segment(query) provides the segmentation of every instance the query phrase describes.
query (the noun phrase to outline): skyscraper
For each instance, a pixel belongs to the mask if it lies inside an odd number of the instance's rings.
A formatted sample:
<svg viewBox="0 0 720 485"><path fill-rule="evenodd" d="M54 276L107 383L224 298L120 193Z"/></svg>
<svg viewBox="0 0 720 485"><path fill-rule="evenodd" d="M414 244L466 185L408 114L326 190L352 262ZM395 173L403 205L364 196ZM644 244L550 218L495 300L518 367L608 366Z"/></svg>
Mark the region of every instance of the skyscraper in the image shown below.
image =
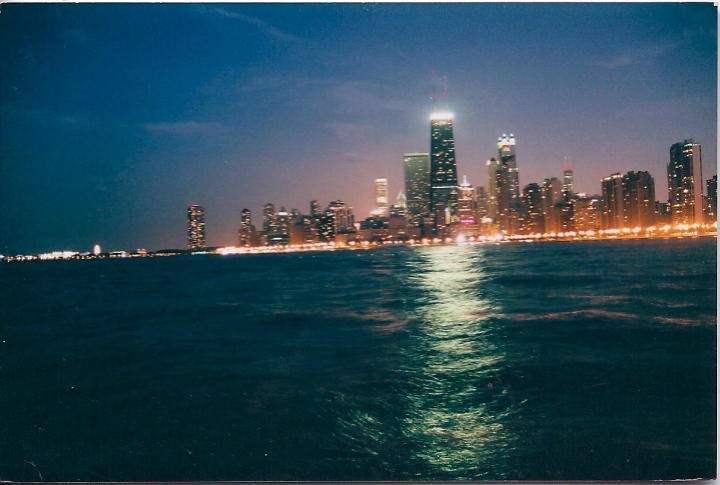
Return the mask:
<svg viewBox="0 0 720 485"><path fill-rule="evenodd" d="M458 184L453 131L453 114L448 111L440 112L435 111L431 117L430 183L430 211L434 221L434 233L442 236L446 227L453 222L456 217L458 197Z"/></svg>
<svg viewBox="0 0 720 485"><path fill-rule="evenodd" d="M188 218L188 249L201 249L205 247L205 227L204 208L193 203L187 210Z"/></svg>
<svg viewBox="0 0 720 485"><path fill-rule="evenodd" d="M616 173L601 179L602 194L601 204L602 210L602 229L606 230L611 229L622 229L624 225L623 190L623 177L620 173Z"/></svg>
<svg viewBox="0 0 720 485"><path fill-rule="evenodd" d="M692 139L673 144L670 149L670 161L668 165L668 183L669 201L673 224L701 224L703 212L702 195L703 197L701 146Z"/></svg>
<svg viewBox="0 0 720 485"><path fill-rule="evenodd" d="M519 179L519 175L516 161L515 148L515 140L513 135L508 136L504 134L498 138L497 144L499 159L499 171L500 175L497 179L497 188L498 220L500 228L512 232L516 229L514 222L516 222L520 206Z"/></svg>
<svg viewBox="0 0 720 485"><path fill-rule="evenodd" d="M387 178L376 178L375 181L375 198L376 208L379 215L386 217L388 216L388 182Z"/></svg>
<svg viewBox="0 0 720 485"><path fill-rule="evenodd" d="M412 226L416 227L421 225L422 218L429 213L430 199L430 182L429 167L430 161L428 153L405 153L404 158L405 188L407 204L407 211L408 223Z"/></svg>

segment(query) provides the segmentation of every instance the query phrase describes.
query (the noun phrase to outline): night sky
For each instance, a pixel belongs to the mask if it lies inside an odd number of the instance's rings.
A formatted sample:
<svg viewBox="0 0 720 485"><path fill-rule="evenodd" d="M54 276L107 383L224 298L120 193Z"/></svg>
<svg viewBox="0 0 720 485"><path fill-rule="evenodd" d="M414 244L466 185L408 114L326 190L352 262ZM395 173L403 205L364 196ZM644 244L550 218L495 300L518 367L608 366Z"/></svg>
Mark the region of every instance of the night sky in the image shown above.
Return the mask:
<svg viewBox="0 0 720 485"><path fill-rule="evenodd" d="M261 206L267 202L308 213L310 199L343 200L353 207L357 221L366 217L374 205L374 178L388 177L392 203L403 186L403 153L429 150L432 74L447 75L450 107L454 113L458 174L474 185L487 186L485 161L496 154L495 142L502 133L514 133L521 187L551 176L561 177L565 157L573 163L576 191L598 194L601 178L618 171L647 170L655 177L657 199L667 201L666 167L671 144L692 137L702 145L704 180L717 173L717 10L711 3L575 4L445 4L2 4L0 16L0 253L8 255L59 250L90 251L95 243L107 250L181 248L186 246L186 208L193 202L205 207L208 246L235 245L242 207L251 209L255 226L261 226Z"/></svg>

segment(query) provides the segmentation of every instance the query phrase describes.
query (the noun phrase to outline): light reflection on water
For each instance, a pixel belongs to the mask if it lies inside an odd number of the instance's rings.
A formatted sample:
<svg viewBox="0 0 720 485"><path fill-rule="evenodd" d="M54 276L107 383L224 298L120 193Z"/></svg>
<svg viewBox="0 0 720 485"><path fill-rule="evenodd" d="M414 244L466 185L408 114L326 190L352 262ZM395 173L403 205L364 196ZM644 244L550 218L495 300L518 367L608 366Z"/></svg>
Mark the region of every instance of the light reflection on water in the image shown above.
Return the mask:
<svg viewBox="0 0 720 485"><path fill-rule="evenodd" d="M488 284L483 267L483 249L447 246L420 251L413 265L412 285L417 285L422 295L416 302L409 318L416 323L412 344L408 347L409 367L408 372L412 385L406 397L407 409L402 432L413 445L415 456L425 462L434 473L460 479L500 479L508 476L510 463L506 458L516 439L503 425L513 412L498 372L504 358L503 352L487 339L489 318L496 311L483 286Z"/></svg>

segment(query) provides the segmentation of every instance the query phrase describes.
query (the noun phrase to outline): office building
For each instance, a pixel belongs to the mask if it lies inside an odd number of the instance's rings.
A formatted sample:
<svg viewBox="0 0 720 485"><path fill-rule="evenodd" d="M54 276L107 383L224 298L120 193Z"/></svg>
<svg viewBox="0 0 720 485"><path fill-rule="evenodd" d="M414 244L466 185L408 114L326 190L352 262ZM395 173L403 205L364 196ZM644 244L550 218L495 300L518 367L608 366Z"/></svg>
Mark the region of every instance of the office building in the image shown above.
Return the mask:
<svg viewBox="0 0 720 485"><path fill-rule="evenodd" d="M445 232L445 228L454 222L457 216L458 184L453 131L453 115L448 111L442 112L434 111L431 117L430 182L430 211L434 224L433 231L435 235L442 236Z"/></svg>
<svg viewBox="0 0 720 485"><path fill-rule="evenodd" d="M416 227L421 226L423 217L429 215L430 199L430 158L429 153L405 153L404 158L405 188L407 208L407 216L409 225Z"/></svg>
<svg viewBox="0 0 720 485"><path fill-rule="evenodd" d="M205 225L204 208L193 203L187 210L188 218L188 249L200 249L205 248Z"/></svg>
<svg viewBox="0 0 720 485"><path fill-rule="evenodd" d="M692 139L688 139L683 142L673 144L670 149L670 161L668 165L668 183L669 201L672 218L672 224L676 225L681 224L701 224L703 220L703 203L703 196L701 146Z"/></svg>

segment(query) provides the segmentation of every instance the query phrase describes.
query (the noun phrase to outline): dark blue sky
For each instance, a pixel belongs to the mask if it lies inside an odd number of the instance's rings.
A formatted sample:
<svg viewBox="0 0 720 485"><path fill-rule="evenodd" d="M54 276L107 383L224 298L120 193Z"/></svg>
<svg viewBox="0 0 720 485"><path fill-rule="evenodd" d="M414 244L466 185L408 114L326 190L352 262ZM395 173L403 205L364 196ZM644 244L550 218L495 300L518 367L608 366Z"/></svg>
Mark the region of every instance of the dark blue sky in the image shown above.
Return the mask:
<svg viewBox="0 0 720 485"><path fill-rule="evenodd" d="M691 137L702 144L705 179L717 173L717 10L711 3L577 4L440 4L2 4L0 16L0 254L62 250L88 251L98 242L105 250L182 247L186 245L186 208L192 201L206 207L208 245L234 245L242 207L249 207L258 226L264 202L308 212L310 199L347 201L360 220L373 208L373 182L376 177L388 177L392 200L403 187L402 155L429 149L431 70L447 75L451 108L454 112L458 171L474 185L487 185L485 161L496 153L495 140L503 133L515 133L521 186L561 174L565 156L573 162L577 191L599 193L600 178L617 171L647 170L655 177L657 199L667 201L666 167L670 144Z"/></svg>

